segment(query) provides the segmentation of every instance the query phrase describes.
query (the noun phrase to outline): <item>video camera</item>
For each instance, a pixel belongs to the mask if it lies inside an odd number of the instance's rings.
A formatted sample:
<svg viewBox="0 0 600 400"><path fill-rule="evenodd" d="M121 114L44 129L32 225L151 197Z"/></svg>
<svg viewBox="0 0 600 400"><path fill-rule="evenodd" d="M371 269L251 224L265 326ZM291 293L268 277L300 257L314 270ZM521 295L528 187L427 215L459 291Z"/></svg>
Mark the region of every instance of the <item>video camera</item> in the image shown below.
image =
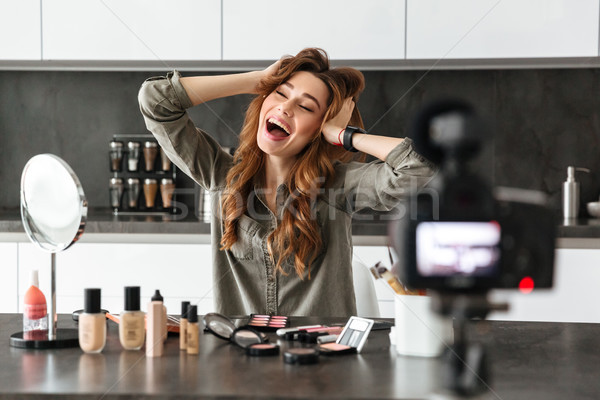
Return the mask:
<svg viewBox="0 0 600 400"><path fill-rule="evenodd" d="M507 310L508 303L491 303L487 297L489 290L496 288L519 288L529 291L535 288L551 288L553 283L555 235L557 222L552 211L546 207L544 194L517 189L492 189L490 184L473 168L473 161L484 145L492 140L488 130L469 104L455 100L445 100L432 103L421 110L413 121L410 132L416 151L438 165L440 169L429 185L413 195L408 202L409 215L390 226L390 236L400 259L395 272L407 287L414 289L431 289L432 309L443 316L454 319L454 341L443 354L440 380L443 390L463 396L472 396L489 390L490 374L489 360L484 344L469 339L468 327L472 319L484 319L491 310Z"/></svg>
<svg viewBox="0 0 600 400"><path fill-rule="evenodd" d="M484 293L494 288L550 288L553 284L553 275L556 222L554 214L545 204L545 196L539 192L516 189L492 189L490 185L472 166L472 161L479 153L484 144L492 142L489 131L470 105L458 100L443 100L429 104L416 115L410 132L416 151L438 165L440 169L428 186L412 196L408 202L409 217L399 220L390 233L395 248L404 261L402 268L395 272L408 287L415 289L431 289L443 293Z"/></svg>

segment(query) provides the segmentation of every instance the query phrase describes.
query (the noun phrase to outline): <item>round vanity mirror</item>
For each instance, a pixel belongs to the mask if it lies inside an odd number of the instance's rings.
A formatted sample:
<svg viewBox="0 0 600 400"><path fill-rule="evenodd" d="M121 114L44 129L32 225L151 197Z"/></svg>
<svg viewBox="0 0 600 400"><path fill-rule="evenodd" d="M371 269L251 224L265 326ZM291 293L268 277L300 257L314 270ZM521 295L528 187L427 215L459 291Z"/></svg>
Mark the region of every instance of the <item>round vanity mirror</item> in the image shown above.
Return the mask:
<svg viewBox="0 0 600 400"><path fill-rule="evenodd" d="M30 159L23 170L21 182L21 213L24 227L31 241L35 243L45 250L52 252L58 252L66 249L79 239L84 229L87 212L87 204L83 190L79 180L68 164L60 158L51 154L41 154Z"/></svg>
<svg viewBox="0 0 600 400"><path fill-rule="evenodd" d="M24 228L30 240L44 250L51 253L50 292L48 310L48 328L47 335L38 335L34 338L26 332L17 332L10 337L10 344L15 347L30 348L48 348L71 347L78 345L78 333L76 329L56 329L56 253L65 250L78 240L83 233L87 214L87 202L80 181L67 163L57 156L50 154L41 154L30 159L23 170L21 178L21 215Z"/></svg>

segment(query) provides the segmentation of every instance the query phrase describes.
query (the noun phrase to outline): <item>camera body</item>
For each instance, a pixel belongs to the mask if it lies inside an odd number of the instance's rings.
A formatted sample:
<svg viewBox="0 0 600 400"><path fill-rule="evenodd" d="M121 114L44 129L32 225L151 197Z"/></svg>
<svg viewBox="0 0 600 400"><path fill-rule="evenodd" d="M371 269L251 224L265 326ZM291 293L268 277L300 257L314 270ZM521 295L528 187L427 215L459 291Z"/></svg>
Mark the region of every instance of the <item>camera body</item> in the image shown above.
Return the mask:
<svg viewBox="0 0 600 400"><path fill-rule="evenodd" d="M470 106L459 101L441 101L424 108L417 116L411 130L416 151L438 164L440 169L428 186L412 196L407 205L410 215L398 221L390 234L397 253L404 258L400 270L395 271L406 286L415 289L432 289L440 293L483 293L495 288L550 288L553 284L554 256L556 223L554 213L545 204L544 195L538 192L516 189L493 189L469 164L488 138L487 131Z"/></svg>

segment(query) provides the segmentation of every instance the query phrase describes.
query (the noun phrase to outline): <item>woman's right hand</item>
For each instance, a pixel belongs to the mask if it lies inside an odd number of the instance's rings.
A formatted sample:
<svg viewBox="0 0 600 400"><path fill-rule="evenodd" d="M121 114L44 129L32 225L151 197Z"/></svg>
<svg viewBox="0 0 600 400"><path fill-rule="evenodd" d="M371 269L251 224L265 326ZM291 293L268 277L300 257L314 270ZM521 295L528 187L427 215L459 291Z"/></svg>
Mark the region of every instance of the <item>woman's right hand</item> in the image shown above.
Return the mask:
<svg viewBox="0 0 600 400"><path fill-rule="evenodd" d="M280 59L275 62L263 70L259 71L257 75L258 79L256 80L255 89L255 93L257 92L256 87L263 79L273 75L279 70L281 63L281 59Z"/></svg>
<svg viewBox="0 0 600 400"><path fill-rule="evenodd" d="M345 129L349 123L355 106L354 100L350 97L345 99L341 109L336 116L326 122L323 127L323 134L327 142L337 145L342 145L340 131Z"/></svg>
<svg viewBox="0 0 600 400"><path fill-rule="evenodd" d="M265 77L273 75L279 70L281 63L282 59L279 59L268 67L263 70L263 76Z"/></svg>

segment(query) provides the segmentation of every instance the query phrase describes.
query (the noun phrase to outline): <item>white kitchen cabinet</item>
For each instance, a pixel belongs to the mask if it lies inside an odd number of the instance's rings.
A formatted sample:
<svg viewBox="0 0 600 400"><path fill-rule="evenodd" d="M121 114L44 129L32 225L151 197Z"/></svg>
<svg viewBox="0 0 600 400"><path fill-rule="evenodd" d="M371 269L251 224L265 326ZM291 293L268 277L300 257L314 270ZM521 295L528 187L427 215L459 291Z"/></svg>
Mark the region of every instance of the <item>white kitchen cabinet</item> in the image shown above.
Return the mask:
<svg viewBox="0 0 600 400"><path fill-rule="evenodd" d="M456 0L452 1L440 0L407 0L407 59L474 58L569 57L598 56L599 0Z"/></svg>
<svg viewBox="0 0 600 400"><path fill-rule="evenodd" d="M78 243L61 253L57 254L56 282L57 304L57 313L70 313L75 310L83 308L83 294L85 288L102 288L102 307L113 313L118 313L124 309L124 286L141 286L141 306L144 311L155 289L159 289L165 300L168 313L179 314L181 301L187 300L198 305L198 312L202 314L214 311L212 290L213 286L210 245L192 244L152 244ZM40 287L47 297L50 292L50 255L31 243L19 243L19 311L22 311L23 296L29 285L29 270L39 269Z"/></svg>
<svg viewBox="0 0 600 400"><path fill-rule="evenodd" d="M0 0L0 36L0 60L41 60L40 0Z"/></svg>
<svg viewBox="0 0 600 400"><path fill-rule="evenodd" d="M98 287L102 289L102 307L119 314L123 307L123 287L128 286L140 286L142 293L141 303L143 311L155 289L160 289L169 313L179 314L181 301L188 300L197 304L200 315L214 310L213 295L213 282L210 244L80 243L57 255L57 307L59 313L69 313L83 307L83 289L89 287ZM529 294L523 294L515 290L496 290L491 293L490 298L496 301L508 301L510 308L508 312L497 312L490 314L489 319L505 320L576 322L600 323L600 252L596 249L561 249L556 249L555 286L550 290L537 290ZM0 284L1 296L0 312L22 312L23 296L29 285L29 277L31 269L39 269L40 288L48 297L50 292L50 254L29 243L0 243L0 255L3 262ZM380 261L389 268L390 264L387 246L354 246L353 258L369 267ZM394 295L382 281L376 279L375 286L381 317L394 318Z"/></svg>
<svg viewBox="0 0 600 400"><path fill-rule="evenodd" d="M18 249L16 243L0 243L0 277L0 313L12 313L16 311L18 302L17 287L16 285L18 273Z"/></svg>
<svg viewBox="0 0 600 400"><path fill-rule="evenodd" d="M294 54L306 47L320 47L327 51L331 59L404 59L404 26L405 2L396 0L376 0L367 3L361 0L334 0L330 1L308 0L302 2L287 0L223 0L223 60L275 60L286 54Z"/></svg>
<svg viewBox="0 0 600 400"><path fill-rule="evenodd" d="M549 290L543 289L535 290L529 294L524 294L516 290L496 290L491 292L490 299L497 301L505 301L509 303L509 310L505 312L495 312L490 314L489 319L498 320L527 321L576 322L600 323L600 252L596 249L556 249L554 288ZM389 268L390 262L386 246L354 246L353 257L369 267L380 261ZM394 318L394 293L380 280L376 280L375 285L381 317ZM397 255L393 254L395 261Z"/></svg>
<svg viewBox="0 0 600 400"><path fill-rule="evenodd" d="M490 319L521 321L542 321L575 322L600 323L600 251L593 249L557 249L556 254L554 288L547 290L535 290L529 294L523 294L515 290L494 291L491 298L497 301L508 301L510 308L508 312L497 312L490 315Z"/></svg>
<svg viewBox="0 0 600 400"><path fill-rule="evenodd" d="M112 0L42 0L43 60L151 60L155 61L176 60L218 60L221 56L221 0L205 0L201 1L187 0L130 0L126 1Z"/></svg>

